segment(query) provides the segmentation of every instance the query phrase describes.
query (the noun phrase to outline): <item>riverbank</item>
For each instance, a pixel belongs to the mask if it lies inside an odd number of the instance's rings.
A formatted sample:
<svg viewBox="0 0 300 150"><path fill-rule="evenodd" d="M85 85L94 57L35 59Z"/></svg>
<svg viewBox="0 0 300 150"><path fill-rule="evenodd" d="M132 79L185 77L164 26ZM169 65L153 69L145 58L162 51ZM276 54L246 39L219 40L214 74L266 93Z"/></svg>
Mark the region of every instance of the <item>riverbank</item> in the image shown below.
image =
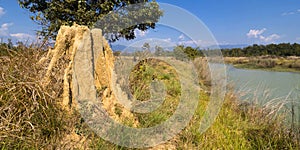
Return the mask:
<svg viewBox="0 0 300 150"><path fill-rule="evenodd" d="M24 49L10 54L4 57L0 57L0 75L0 149L76 149L74 141L66 141L66 135L74 133L70 135L78 139L79 143L84 149L128 149L103 140L101 137L94 133L76 109L68 110L62 108L60 104L62 100L62 80L52 80L52 86L42 88L40 80L45 73L45 65L38 63L41 58L46 55L45 51L24 47ZM226 95L225 101L218 116L208 130L204 133L199 132L200 123L208 106L210 99L210 93L200 90L198 106L192 118L187 127L183 129L180 133L166 143L152 148L144 148L147 149L300 149L299 132L298 132L282 125L282 115L274 119L270 113L270 109L263 109L247 103L241 103L234 93L229 91ZM142 100L149 98L148 87L143 85L148 84L153 78L162 80L166 86L166 103L156 112L145 114L137 114L140 127L149 127L163 122L175 111L178 101L176 100L181 94L181 88L175 71L171 69L171 66L161 63L148 61L149 64L138 65L132 73L131 80L132 85L142 89L140 94L133 90L134 95ZM197 69L202 88L209 91L210 81L209 69L204 59L196 59L195 62ZM119 109L115 109L115 113L121 113Z"/></svg>
<svg viewBox="0 0 300 150"><path fill-rule="evenodd" d="M292 56L288 57L280 57L264 56L261 56L257 57L225 57L224 59L225 63L230 64L237 68L248 69L257 69L269 71L286 72L291 72L300 73L300 57L296 57Z"/></svg>

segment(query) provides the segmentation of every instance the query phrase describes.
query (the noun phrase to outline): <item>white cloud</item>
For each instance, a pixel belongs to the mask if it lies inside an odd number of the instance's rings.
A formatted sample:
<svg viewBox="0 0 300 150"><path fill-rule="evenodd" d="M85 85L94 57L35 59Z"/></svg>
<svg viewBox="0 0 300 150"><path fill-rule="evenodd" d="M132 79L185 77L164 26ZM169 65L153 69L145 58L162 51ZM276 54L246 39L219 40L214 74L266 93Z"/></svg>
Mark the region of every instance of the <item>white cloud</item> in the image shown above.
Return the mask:
<svg viewBox="0 0 300 150"><path fill-rule="evenodd" d="M3 36L9 38L16 39L18 41L33 41L35 40L35 36L29 34L23 33L15 33L13 34L9 32L9 28L14 25L12 24L14 23L5 23L1 25L0 28L0 36Z"/></svg>
<svg viewBox="0 0 300 150"><path fill-rule="evenodd" d="M23 33L16 33L14 34L10 34L10 36L16 38L18 40L30 40L34 38L35 37L29 34Z"/></svg>
<svg viewBox="0 0 300 150"><path fill-rule="evenodd" d="M147 36L145 35L149 32L147 31L143 31L136 29L135 28L134 32L136 36L142 37Z"/></svg>
<svg viewBox="0 0 300 150"><path fill-rule="evenodd" d="M282 16L285 16L292 15L300 13L300 9L299 9L295 11L286 12L282 13Z"/></svg>
<svg viewBox="0 0 300 150"><path fill-rule="evenodd" d="M192 46L194 46L207 47L217 45L219 44L213 41L196 40L190 40L188 41L182 41L178 42L179 45Z"/></svg>
<svg viewBox="0 0 300 150"><path fill-rule="evenodd" d="M177 38L181 41L183 41L185 38L186 37L182 34Z"/></svg>
<svg viewBox="0 0 300 150"><path fill-rule="evenodd" d="M281 37L277 34L272 34L268 36L264 36L263 34L266 30L266 28L260 30L252 29L247 33L247 37L250 38L260 39L263 42L274 42L276 40L280 38Z"/></svg>
<svg viewBox="0 0 300 150"><path fill-rule="evenodd" d="M280 36L276 34L272 34L272 35L266 37L262 36L260 36L260 40L264 41L265 42L274 42L272 41L276 40L280 38Z"/></svg>
<svg viewBox="0 0 300 150"><path fill-rule="evenodd" d="M282 16L293 15L297 13L294 12L286 12L282 14Z"/></svg>
<svg viewBox="0 0 300 150"><path fill-rule="evenodd" d="M5 13L4 8L0 7L0 17L4 15Z"/></svg>
<svg viewBox="0 0 300 150"><path fill-rule="evenodd" d="M190 40L188 41L181 41L177 43L180 45L193 45L198 43L199 42L201 41L196 41Z"/></svg>
<svg viewBox="0 0 300 150"><path fill-rule="evenodd" d="M13 25L13 23L5 23L1 25L0 28L0 36L8 36L9 32L9 27Z"/></svg>
<svg viewBox="0 0 300 150"><path fill-rule="evenodd" d="M261 30L259 30L251 29L247 34L248 37L251 38L257 38L258 37L266 31L266 28L265 28Z"/></svg>
<svg viewBox="0 0 300 150"><path fill-rule="evenodd" d="M163 42L172 42L172 39L170 38L165 38L167 39L162 39Z"/></svg>

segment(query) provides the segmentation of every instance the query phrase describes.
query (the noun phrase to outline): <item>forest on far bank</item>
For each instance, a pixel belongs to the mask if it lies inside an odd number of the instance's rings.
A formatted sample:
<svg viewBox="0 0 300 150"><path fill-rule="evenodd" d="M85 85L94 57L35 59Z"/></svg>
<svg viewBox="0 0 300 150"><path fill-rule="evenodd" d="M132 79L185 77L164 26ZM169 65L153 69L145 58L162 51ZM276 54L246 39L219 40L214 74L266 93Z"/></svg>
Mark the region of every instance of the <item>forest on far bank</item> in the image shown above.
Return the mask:
<svg viewBox="0 0 300 150"><path fill-rule="evenodd" d="M280 57L295 56L300 56L300 44L296 43L290 44L292 43L281 43L279 44L273 44L263 45L253 44L253 45L242 48L222 48L220 49L224 57L247 57L266 56L276 56ZM199 56L205 56L202 54L206 53L203 51L216 51L217 54L219 50L209 49L193 48L189 46L186 47L181 45L177 46L174 50L174 52L179 49L183 49L183 52L187 54L189 56L194 56L192 57Z"/></svg>
<svg viewBox="0 0 300 150"><path fill-rule="evenodd" d="M206 54L211 54L215 53L217 54L221 51L223 56L226 57L248 57L269 56L285 57L292 56L300 56L300 44L296 43L290 44L292 43L282 43L278 44L273 44L263 45L253 44L253 45L242 48L230 48L212 49L206 48L206 49L198 47L194 47L182 45L178 45L173 48L173 50L165 50L163 47L159 46L155 46L154 50L154 54L158 56L172 56L179 57L184 58L182 57L187 57L191 59L195 59L197 57L203 57L205 53ZM150 46L144 47L146 46L143 46L141 50L142 51L137 51L134 53L140 53L144 51L150 51ZM121 51L115 51L117 55L121 53ZM145 43L144 45L150 45L149 44L149 43Z"/></svg>
<svg viewBox="0 0 300 150"><path fill-rule="evenodd" d="M222 49L221 50L224 57L243 57L260 56L264 56L268 55L273 56L279 56L283 57L288 56L300 56L300 44L296 43L293 44L289 43L282 43L278 44L274 44L262 45L254 44L254 45L243 48Z"/></svg>
<svg viewBox="0 0 300 150"><path fill-rule="evenodd" d="M281 57L296 56L300 56L300 44L296 43L290 44L292 43L281 43L279 44L273 44L263 45L253 44L253 45L242 48L223 48L219 49L219 50L210 49L203 49L198 47L196 48L189 46L179 45L175 47L174 47L173 51L165 50L160 46L156 46L155 49L155 55L164 56L171 56L184 55L189 58L193 59L200 56L200 57L204 56L205 51L211 51L210 54L213 51L216 51L216 54L220 49L222 53L224 57L246 57L269 56L277 56ZM7 50L20 50L22 46L23 47L27 47L25 46L29 44L25 44L22 42L18 42L14 45L10 40L7 41L9 42L5 43L4 42L0 43L0 56L7 55ZM148 50L151 48L149 47L145 48L143 45L142 52L144 50ZM115 54L119 55L122 51L115 51ZM141 52L141 51L137 51L137 53Z"/></svg>

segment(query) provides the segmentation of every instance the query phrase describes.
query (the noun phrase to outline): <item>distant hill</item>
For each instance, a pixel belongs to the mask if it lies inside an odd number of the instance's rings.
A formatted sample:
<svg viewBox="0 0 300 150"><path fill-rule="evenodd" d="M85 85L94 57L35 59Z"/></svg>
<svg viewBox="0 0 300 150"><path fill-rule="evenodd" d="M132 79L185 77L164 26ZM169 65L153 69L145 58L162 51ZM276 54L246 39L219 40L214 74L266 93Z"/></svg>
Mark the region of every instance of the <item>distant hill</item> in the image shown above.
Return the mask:
<svg viewBox="0 0 300 150"><path fill-rule="evenodd" d="M239 48L243 48L248 46L250 45L244 44L239 44L233 45L235 44L231 45L214 45L206 47L204 47L205 49L209 48L210 49L218 49L216 48L226 49Z"/></svg>
<svg viewBox="0 0 300 150"><path fill-rule="evenodd" d="M121 45L117 44L119 45L111 45L112 50L115 51L122 51L127 48L127 46Z"/></svg>
<svg viewBox="0 0 300 150"><path fill-rule="evenodd" d="M237 44L235 45L216 45L205 47L202 48L207 49L214 49L219 48L224 49L241 48L243 48L248 46L250 45L244 44ZM115 51L124 51L126 48L126 50L131 52L134 51L138 50L142 50L142 48L138 47L130 47L123 45L118 44L116 45L111 45L112 50ZM165 50L167 50L171 51L175 48L173 47L164 47ZM155 49L155 47L151 47L151 51L154 51Z"/></svg>
<svg viewBox="0 0 300 150"><path fill-rule="evenodd" d="M119 44L115 45L111 45L112 50L115 51L122 51L126 50L130 52L138 50L142 50L142 48L140 47L129 47L124 45L120 45ZM164 47L163 46L164 50L172 51L174 48L175 47ZM152 52L153 51L155 50L155 47L152 47L150 48Z"/></svg>

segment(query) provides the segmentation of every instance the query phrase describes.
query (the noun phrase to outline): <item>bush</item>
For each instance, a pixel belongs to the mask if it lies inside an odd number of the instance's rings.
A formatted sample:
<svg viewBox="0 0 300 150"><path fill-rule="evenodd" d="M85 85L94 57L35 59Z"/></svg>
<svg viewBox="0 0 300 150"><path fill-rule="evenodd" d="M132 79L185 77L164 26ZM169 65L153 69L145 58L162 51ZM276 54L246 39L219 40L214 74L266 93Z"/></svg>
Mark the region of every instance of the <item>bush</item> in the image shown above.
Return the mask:
<svg viewBox="0 0 300 150"><path fill-rule="evenodd" d="M253 63L257 66L263 68L272 68L276 66L276 61L275 61L271 59L257 59L259 60L255 60L251 63Z"/></svg>
<svg viewBox="0 0 300 150"><path fill-rule="evenodd" d="M296 60L292 65L291 63L291 68L296 68L300 69L300 60Z"/></svg>
<svg viewBox="0 0 300 150"><path fill-rule="evenodd" d="M211 84L211 77L210 68L209 68L207 60L203 57L199 57L197 58L193 61L195 68L197 72L200 83L202 83L207 86L210 86Z"/></svg>

